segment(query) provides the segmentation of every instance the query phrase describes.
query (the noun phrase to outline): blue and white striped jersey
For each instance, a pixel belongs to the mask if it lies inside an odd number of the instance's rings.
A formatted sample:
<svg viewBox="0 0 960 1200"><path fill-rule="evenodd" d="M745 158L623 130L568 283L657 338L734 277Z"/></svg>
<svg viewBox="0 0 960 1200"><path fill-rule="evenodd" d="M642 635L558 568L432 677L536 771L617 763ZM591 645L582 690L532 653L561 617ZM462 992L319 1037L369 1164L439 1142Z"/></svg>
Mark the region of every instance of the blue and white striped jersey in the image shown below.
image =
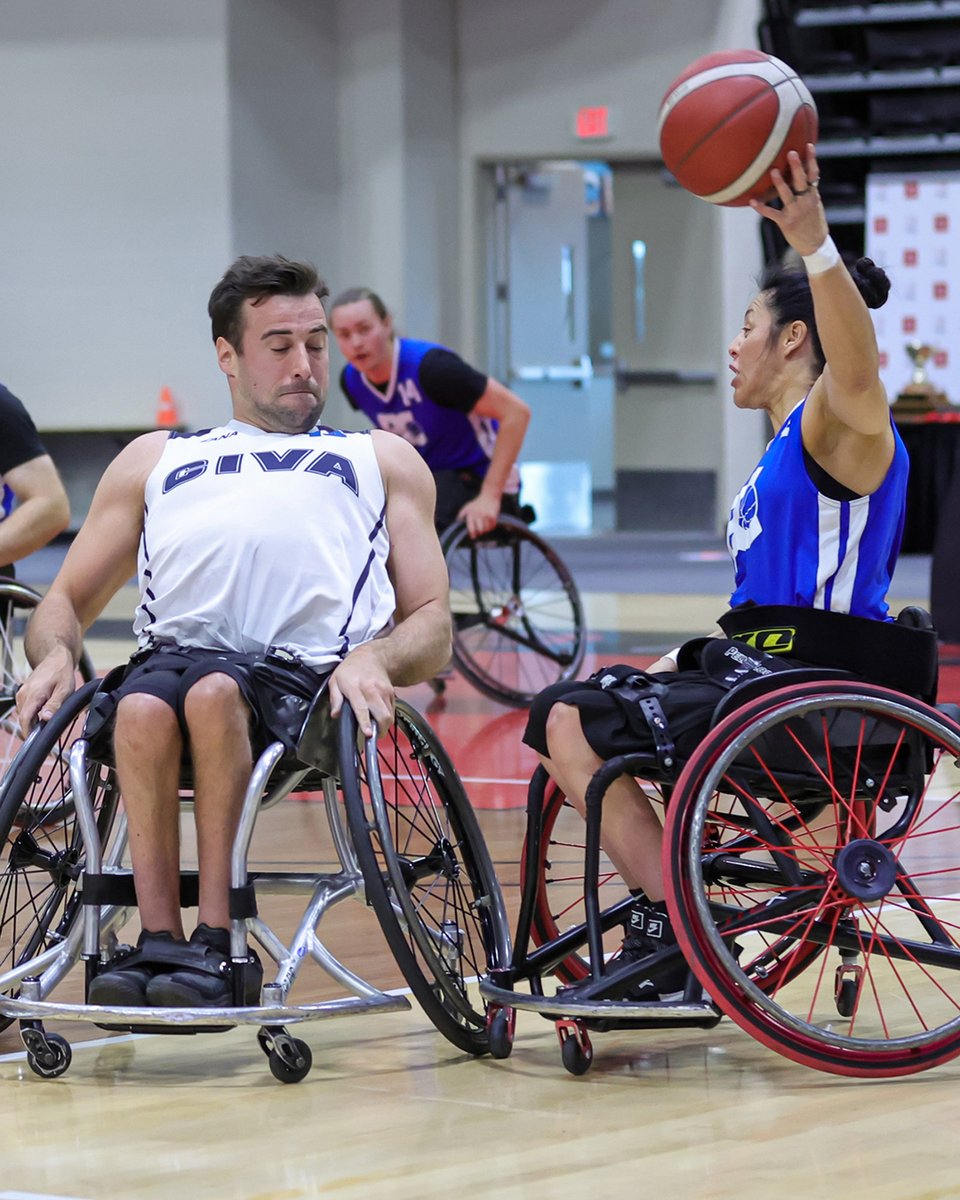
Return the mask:
<svg viewBox="0 0 960 1200"><path fill-rule="evenodd" d="M907 452L895 429L895 454L883 482L874 493L850 500L831 499L818 491L804 462L801 428L803 402L791 412L733 503L727 529L727 544L735 566L735 585L730 604L782 604L823 609L877 619L888 618L886 598L902 538L909 464Z"/></svg>

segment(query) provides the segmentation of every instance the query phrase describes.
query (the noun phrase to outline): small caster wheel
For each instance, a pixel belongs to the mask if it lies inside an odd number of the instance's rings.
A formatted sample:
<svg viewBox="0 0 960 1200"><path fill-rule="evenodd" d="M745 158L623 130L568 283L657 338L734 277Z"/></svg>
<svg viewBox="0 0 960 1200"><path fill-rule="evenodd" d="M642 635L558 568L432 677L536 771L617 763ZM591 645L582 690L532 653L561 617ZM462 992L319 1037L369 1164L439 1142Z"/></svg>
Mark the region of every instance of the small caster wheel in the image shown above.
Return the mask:
<svg viewBox="0 0 960 1200"><path fill-rule="evenodd" d="M281 1039L275 1039L273 1047L270 1052L268 1060L270 1069L275 1078L284 1083L297 1083L306 1077L312 1066L312 1053L307 1043L297 1038L288 1037Z"/></svg>
<svg viewBox="0 0 960 1200"><path fill-rule="evenodd" d="M57 1033L47 1033L33 1040L33 1045L27 1050L27 1064L34 1073L43 1078L57 1078L66 1072L72 1062L72 1051L68 1042Z"/></svg>
<svg viewBox="0 0 960 1200"><path fill-rule="evenodd" d="M514 1036L515 1014L516 1010L508 1008L495 1008L490 1015L488 1021L488 1029L489 1051L493 1058L500 1060L508 1058L512 1051Z"/></svg>
<svg viewBox="0 0 960 1200"><path fill-rule="evenodd" d="M835 1002L838 1014L844 1017L851 1017L855 1014L863 978L863 968L859 965L844 964L837 968L835 979Z"/></svg>
<svg viewBox="0 0 960 1200"><path fill-rule="evenodd" d="M592 1049L584 1049L575 1038L569 1038L562 1043L561 1052L563 1065L570 1074L577 1076L585 1074L592 1062Z"/></svg>
<svg viewBox="0 0 960 1200"><path fill-rule="evenodd" d="M585 1074L593 1061L593 1049L587 1032L577 1021L562 1019L557 1021L556 1027L561 1047L561 1056L564 1068L571 1074L577 1076Z"/></svg>
<svg viewBox="0 0 960 1200"><path fill-rule="evenodd" d="M839 1015L846 1017L852 1017L856 1010L859 989L856 980L846 979L841 984L836 993L836 1007Z"/></svg>

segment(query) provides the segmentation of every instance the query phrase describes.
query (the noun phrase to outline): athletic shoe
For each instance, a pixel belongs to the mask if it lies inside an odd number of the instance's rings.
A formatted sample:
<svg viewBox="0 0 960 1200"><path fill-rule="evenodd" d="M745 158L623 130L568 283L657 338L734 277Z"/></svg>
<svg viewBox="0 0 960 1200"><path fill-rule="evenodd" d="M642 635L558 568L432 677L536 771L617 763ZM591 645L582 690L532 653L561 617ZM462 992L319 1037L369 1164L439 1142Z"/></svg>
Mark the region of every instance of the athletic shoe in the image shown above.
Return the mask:
<svg viewBox="0 0 960 1200"><path fill-rule="evenodd" d="M122 947L111 959L90 983L87 998L89 1005L144 1006L148 1004L146 989L152 978L160 971L168 970L171 950L187 945L182 939L176 939L168 931L152 932L144 930L139 936L136 947Z"/></svg>
<svg viewBox="0 0 960 1200"><path fill-rule="evenodd" d="M641 961L677 943L663 906L654 906L644 897L637 897L624 924L625 934L620 953L614 963L619 964ZM673 966L661 968L647 977L630 984L622 999L641 1002L654 1001L675 1001L683 998L689 971L682 961Z"/></svg>
<svg viewBox="0 0 960 1200"><path fill-rule="evenodd" d="M192 934L187 948L191 960L175 970L153 975L146 987L146 1001L154 1007L221 1008L234 1007L231 973L230 937L228 930L200 924ZM251 1006L259 1004L263 970L257 953L251 949L245 974L246 984L245 1004Z"/></svg>

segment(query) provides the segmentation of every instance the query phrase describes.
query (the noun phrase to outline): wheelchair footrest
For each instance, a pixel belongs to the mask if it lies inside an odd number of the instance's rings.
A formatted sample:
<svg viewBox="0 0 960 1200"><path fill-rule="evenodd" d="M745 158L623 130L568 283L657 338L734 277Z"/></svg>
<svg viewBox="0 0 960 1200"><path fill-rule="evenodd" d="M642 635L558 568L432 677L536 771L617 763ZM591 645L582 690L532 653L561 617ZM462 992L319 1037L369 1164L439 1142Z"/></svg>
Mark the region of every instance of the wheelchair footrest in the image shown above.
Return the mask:
<svg viewBox="0 0 960 1200"><path fill-rule="evenodd" d="M484 998L502 1006L535 1012L549 1019L567 1017L589 1021L592 1028L617 1027L653 1028L662 1026L715 1024L720 1018L720 1010L708 999L697 1001L674 1001L578 1000L567 993L553 996L537 996L501 988L484 979L479 986Z"/></svg>

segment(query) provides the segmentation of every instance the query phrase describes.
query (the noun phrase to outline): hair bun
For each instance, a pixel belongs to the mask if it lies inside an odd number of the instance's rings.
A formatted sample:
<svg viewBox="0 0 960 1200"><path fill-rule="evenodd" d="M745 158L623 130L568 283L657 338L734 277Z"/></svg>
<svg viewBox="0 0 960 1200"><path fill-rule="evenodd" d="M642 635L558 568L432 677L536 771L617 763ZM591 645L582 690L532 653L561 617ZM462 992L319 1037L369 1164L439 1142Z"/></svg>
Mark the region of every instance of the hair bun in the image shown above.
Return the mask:
<svg viewBox="0 0 960 1200"><path fill-rule="evenodd" d="M867 257L860 257L849 269L852 276L868 308L875 309L881 307L887 300L891 285L889 278L884 270Z"/></svg>

